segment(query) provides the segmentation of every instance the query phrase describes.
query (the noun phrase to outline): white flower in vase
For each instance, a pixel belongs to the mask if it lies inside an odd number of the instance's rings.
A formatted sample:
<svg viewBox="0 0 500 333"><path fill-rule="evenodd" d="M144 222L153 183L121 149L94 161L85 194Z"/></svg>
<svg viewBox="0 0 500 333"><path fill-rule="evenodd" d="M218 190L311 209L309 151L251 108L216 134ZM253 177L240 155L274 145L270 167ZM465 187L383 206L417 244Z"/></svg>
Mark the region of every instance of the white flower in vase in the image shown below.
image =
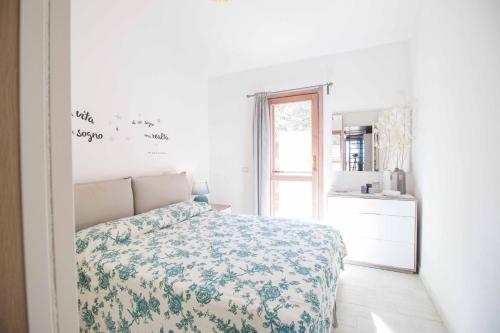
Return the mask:
<svg viewBox="0 0 500 333"><path fill-rule="evenodd" d="M381 166L384 171L396 168L403 169L405 168L406 161L409 154L412 139L411 132L411 109L407 107L396 107L382 111L375 125L378 135L377 147L378 147L381 160Z"/></svg>

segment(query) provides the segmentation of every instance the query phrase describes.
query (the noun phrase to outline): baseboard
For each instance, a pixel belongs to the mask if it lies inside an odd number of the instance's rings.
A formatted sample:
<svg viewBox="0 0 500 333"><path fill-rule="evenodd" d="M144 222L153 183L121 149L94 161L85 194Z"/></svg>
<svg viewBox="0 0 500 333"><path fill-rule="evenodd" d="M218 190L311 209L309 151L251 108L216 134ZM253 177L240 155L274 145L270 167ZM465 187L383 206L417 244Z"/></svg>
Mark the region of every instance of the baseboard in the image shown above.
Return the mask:
<svg viewBox="0 0 500 333"><path fill-rule="evenodd" d="M391 271L401 273L412 274L416 274L418 270L414 269L408 269L400 268L389 266L374 264L357 261L351 260L344 260L344 263L357 266L361 266L366 267L378 269Z"/></svg>
<svg viewBox="0 0 500 333"><path fill-rule="evenodd" d="M431 287L421 269L419 269L419 274L418 274L422 282L422 283L433 303L435 308L439 315L443 324L448 332L449 333L454 333L454 332L451 328L450 324L446 317L445 317L443 309L439 303L437 302L437 298L435 293Z"/></svg>

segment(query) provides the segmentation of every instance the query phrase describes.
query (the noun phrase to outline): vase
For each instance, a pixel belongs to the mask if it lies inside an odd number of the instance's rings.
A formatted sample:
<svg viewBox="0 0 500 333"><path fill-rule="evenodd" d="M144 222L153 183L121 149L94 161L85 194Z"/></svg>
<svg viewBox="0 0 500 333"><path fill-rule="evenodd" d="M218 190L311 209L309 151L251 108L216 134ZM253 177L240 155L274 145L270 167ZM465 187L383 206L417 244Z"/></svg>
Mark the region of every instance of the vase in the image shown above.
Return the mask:
<svg viewBox="0 0 500 333"><path fill-rule="evenodd" d="M385 170L383 173L383 190L392 190L392 172L388 170Z"/></svg>
<svg viewBox="0 0 500 333"><path fill-rule="evenodd" d="M395 189L401 193L402 194L406 194L406 175L403 169L396 168L392 174L393 179L393 183L395 187Z"/></svg>

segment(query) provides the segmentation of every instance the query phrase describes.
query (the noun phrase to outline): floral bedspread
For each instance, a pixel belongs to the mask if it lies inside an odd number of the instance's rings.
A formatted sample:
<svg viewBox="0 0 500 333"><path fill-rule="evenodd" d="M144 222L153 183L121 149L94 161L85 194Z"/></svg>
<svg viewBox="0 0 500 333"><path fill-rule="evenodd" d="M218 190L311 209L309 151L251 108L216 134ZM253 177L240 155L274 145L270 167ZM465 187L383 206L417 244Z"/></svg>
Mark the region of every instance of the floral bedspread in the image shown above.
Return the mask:
<svg viewBox="0 0 500 333"><path fill-rule="evenodd" d="M80 325L81 332L235 332L247 333L256 332L330 332L337 281L345 252L342 240L338 232L329 226L290 220L218 213L205 204L195 203L180 203L132 217L97 225L77 232L76 237Z"/></svg>

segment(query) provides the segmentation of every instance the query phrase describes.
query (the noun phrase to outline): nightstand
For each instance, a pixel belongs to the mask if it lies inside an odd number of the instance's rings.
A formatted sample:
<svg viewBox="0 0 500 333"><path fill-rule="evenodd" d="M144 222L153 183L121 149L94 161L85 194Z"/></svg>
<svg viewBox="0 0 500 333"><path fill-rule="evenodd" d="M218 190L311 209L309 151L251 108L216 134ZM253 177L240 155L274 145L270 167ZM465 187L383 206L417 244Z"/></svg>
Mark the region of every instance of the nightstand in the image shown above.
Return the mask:
<svg viewBox="0 0 500 333"><path fill-rule="evenodd" d="M221 204L216 204L210 203L210 205L213 209L218 211L218 212L230 214L231 212L231 205Z"/></svg>

